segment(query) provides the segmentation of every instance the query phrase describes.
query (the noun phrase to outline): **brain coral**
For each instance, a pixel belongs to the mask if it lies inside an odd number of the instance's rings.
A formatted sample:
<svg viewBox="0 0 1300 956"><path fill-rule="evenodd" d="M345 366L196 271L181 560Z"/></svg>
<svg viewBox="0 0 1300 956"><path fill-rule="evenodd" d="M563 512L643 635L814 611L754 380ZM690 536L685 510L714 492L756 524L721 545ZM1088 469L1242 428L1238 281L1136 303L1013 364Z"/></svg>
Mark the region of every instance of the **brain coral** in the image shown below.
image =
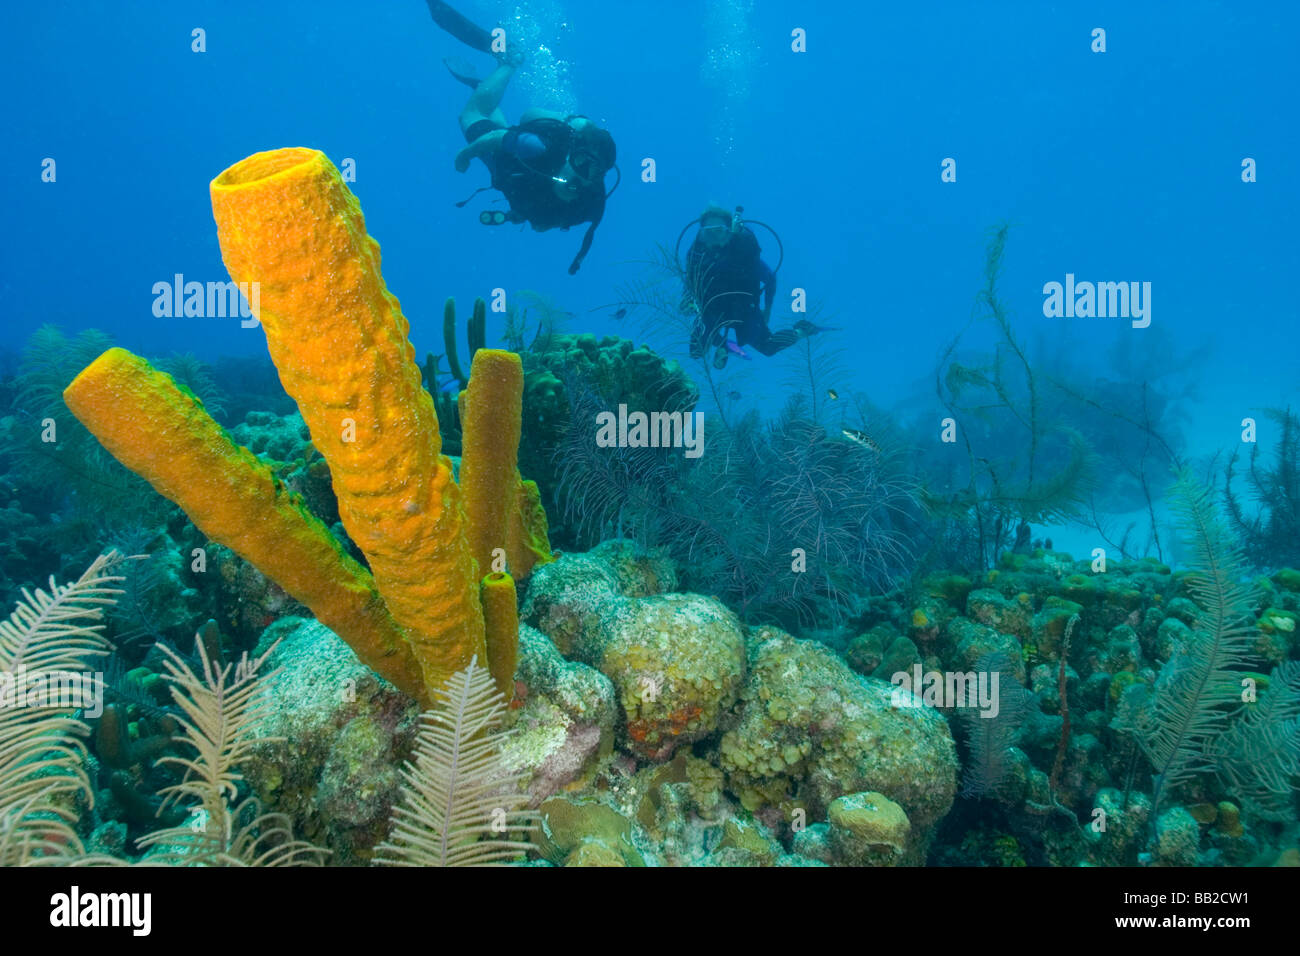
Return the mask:
<svg viewBox="0 0 1300 956"><path fill-rule="evenodd" d="M943 715L928 708L893 708L890 684L855 674L841 659L815 642L798 640L774 628L755 628L747 638L750 675L741 693L742 706L737 723L722 736L719 759L730 788L752 812L790 823L801 808L807 823L826 819L830 804L839 796L872 790L901 806L911 824L907 863L921 863L932 826L950 809L955 796L957 761L953 740Z"/></svg>

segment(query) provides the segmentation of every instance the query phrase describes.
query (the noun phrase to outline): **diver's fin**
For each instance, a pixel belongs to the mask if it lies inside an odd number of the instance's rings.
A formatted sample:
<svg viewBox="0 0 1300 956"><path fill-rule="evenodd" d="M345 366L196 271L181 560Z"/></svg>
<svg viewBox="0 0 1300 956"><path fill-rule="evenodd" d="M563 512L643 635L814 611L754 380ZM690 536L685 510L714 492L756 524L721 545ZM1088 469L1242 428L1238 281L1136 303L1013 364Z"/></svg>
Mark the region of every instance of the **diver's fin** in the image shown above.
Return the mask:
<svg viewBox="0 0 1300 956"><path fill-rule="evenodd" d="M734 343L728 338L724 343L726 350L736 355L745 360L752 360L750 356L740 347L738 343Z"/></svg>
<svg viewBox="0 0 1300 956"><path fill-rule="evenodd" d="M482 52L493 55L491 34L486 30L478 26L460 13L441 0L426 0L431 14L435 22L444 30L467 45Z"/></svg>
<svg viewBox="0 0 1300 956"><path fill-rule="evenodd" d="M476 89L481 81L473 67L468 62L456 57L446 57L443 62L453 77L472 89Z"/></svg>
<svg viewBox="0 0 1300 956"><path fill-rule="evenodd" d="M807 320L800 320L794 323L793 328L798 331L801 337L806 337L814 334L837 331L841 331L844 327L834 327L817 325Z"/></svg>

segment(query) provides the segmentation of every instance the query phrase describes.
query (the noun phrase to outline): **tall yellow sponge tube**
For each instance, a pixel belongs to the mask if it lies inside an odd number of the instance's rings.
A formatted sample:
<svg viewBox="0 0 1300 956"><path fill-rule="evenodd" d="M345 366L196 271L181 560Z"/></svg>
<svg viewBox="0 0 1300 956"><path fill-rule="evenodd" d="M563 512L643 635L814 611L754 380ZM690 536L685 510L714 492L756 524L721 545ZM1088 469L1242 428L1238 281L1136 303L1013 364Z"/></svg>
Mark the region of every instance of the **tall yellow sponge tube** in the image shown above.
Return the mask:
<svg viewBox="0 0 1300 956"><path fill-rule="evenodd" d="M331 162L318 150L291 148L254 154L221 173L209 187L222 255L232 280L257 284L260 302L259 318L284 387L299 406L315 446L328 462L343 524L368 561L380 594L410 643L429 687L440 687L475 656L486 659L479 575L464 533L460 495L441 447L436 416L408 340L409 324L381 278L379 245L367 235L360 206Z"/></svg>
<svg viewBox="0 0 1300 956"><path fill-rule="evenodd" d="M154 370L145 360L119 347L104 352L75 378L63 393L67 406L112 455L185 511L204 535L238 553L313 611L324 624L348 642L361 660L410 695L427 699L421 671L365 569L341 549L326 527L274 477L269 467L234 442L191 394L180 389L169 376Z"/></svg>
<svg viewBox="0 0 1300 956"><path fill-rule="evenodd" d="M508 702L514 699L514 679L518 658L518 629L517 594L514 582L509 574L493 572L485 576L482 582L482 598L486 626L489 669L499 690Z"/></svg>
<svg viewBox="0 0 1300 956"><path fill-rule="evenodd" d="M510 511L516 506L516 490L521 480L517 468L517 452L520 439L524 377L520 356L513 352L481 348L474 356L468 387L460 397L463 438L460 479L471 550L483 575L495 570L492 554L499 549L505 564ZM527 575L510 566L509 572L521 578Z"/></svg>
<svg viewBox="0 0 1300 956"><path fill-rule="evenodd" d="M463 436L463 450L460 475L472 551L482 574L495 569L494 552L500 548L504 554L506 567L516 581L526 580L535 565L553 560L548 538L548 525L536 482L522 480L516 465L520 437L524 386L523 364L518 353L480 348L475 354L467 389L460 393L458 399Z"/></svg>

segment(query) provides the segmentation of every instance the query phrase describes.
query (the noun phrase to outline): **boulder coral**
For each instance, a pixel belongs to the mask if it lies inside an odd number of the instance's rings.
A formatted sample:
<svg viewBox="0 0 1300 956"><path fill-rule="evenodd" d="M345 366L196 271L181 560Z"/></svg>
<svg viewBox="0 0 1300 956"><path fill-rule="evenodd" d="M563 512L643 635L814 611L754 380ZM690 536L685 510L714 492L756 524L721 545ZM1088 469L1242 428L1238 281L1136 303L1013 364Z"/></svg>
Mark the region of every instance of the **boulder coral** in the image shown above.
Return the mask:
<svg viewBox="0 0 1300 956"><path fill-rule="evenodd" d="M513 732L502 745L505 764L512 771L528 774L531 807L559 792L585 784L612 752L617 709L613 685L603 674L579 662L566 661L545 635L525 624L519 627L519 656Z"/></svg>
<svg viewBox="0 0 1300 956"><path fill-rule="evenodd" d="M524 354L525 384L522 413L529 424L522 437L519 459L542 486L555 491L559 474L555 452L570 424L571 396L568 391L569 384L591 389L610 409L625 403L631 410L691 411L698 400L698 390L676 361L666 360L647 348L620 337L557 333L548 336Z"/></svg>
<svg viewBox="0 0 1300 956"><path fill-rule="evenodd" d="M758 818L792 829L796 819L808 823L827 819L830 806L839 796L872 791L900 806L911 826L902 863L921 864L934 825L947 813L955 798L957 762L954 742L944 717L930 708L893 707L891 684L855 674L844 661L815 642L800 640L773 628L754 628L746 638L750 674L740 694L741 704L735 724L721 736L718 762L727 775L728 786Z"/></svg>
<svg viewBox="0 0 1300 956"><path fill-rule="evenodd" d="M318 621L287 617L268 628L262 639L263 648L278 641L267 662L266 693L276 706L267 708L254 727L254 742L242 772L266 807L290 816L296 832L332 850L331 862L342 866L368 862L375 844L386 834L391 809L400 792L399 762L411 753L417 728L418 708L412 700L362 664L344 642Z"/></svg>
<svg viewBox="0 0 1300 956"><path fill-rule="evenodd" d="M522 612L524 621L549 635L563 654L596 668L613 682L622 715L619 742L642 759L667 760L678 747L711 735L734 702L744 676L743 636L738 619L716 599L699 595L647 593L675 580L661 559L635 557L629 546L616 542L583 555L567 555L536 573Z"/></svg>

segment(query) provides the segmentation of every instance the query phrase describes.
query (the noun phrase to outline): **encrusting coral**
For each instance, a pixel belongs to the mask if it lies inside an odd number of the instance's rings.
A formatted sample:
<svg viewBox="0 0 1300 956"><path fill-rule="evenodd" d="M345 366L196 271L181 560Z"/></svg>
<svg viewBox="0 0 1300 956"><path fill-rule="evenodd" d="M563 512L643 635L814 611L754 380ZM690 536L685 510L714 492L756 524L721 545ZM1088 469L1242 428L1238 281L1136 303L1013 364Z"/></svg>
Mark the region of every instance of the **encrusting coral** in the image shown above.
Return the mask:
<svg viewBox="0 0 1300 956"><path fill-rule="evenodd" d="M518 411L512 437L467 427L465 441L471 472L506 501L492 506L494 528L475 531L441 444L437 418L408 340L409 324L379 275L379 245L367 235L360 206L333 164L318 150L292 148L254 154L224 171L210 185L223 259L234 281L256 283L260 291L259 318L284 387L297 403L316 447L329 466L342 524L368 561L374 592L358 566L350 568L335 541L325 541L295 499L276 501L281 490L248 454L246 461L198 402L125 352L109 351L78 377L65 393L70 407L107 447L190 513L205 533L244 554L348 640L366 663L425 701L474 658L510 665L513 649L488 653L479 583L489 568L475 560L474 540L502 548L521 565L505 568L522 579L536 561L549 560L545 520L534 489L518 479L517 463ZM306 573L333 600L347 599L353 619L332 624L308 593L296 594L278 557L283 537L269 532L246 511L275 517L298 536ZM480 397L474 383L476 370L509 366L501 353L482 349L474 358L468 402L493 423L492 409L519 409L522 378L489 375ZM154 391L153 406L186 427L142 429L119 404L138 391ZM193 460L205 456L223 477L206 478ZM418 664L422 687L414 687L407 654ZM177 486L173 467L201 491ZM513 674L495 674L499 686L510 688Z"/></svg>

